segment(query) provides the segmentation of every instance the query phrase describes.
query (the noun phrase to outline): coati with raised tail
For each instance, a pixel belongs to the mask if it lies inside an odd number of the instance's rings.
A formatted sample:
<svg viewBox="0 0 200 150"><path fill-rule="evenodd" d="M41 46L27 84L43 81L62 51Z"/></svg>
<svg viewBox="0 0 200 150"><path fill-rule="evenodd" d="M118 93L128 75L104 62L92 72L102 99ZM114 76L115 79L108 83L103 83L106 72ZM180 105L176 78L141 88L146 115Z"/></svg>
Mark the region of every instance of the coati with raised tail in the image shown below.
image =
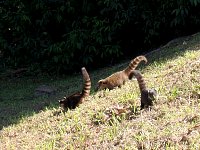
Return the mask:
<svg viewBox="0 0 200 150"><path fill-rule="evenodd" d="M140 62L143 61L144 61L146 65L147 61L147 60L145 56L139 56L135 58L134 58L130 63L128 67L121 71L119 71L115 73L104 79L102 79L98 81L98 85L96 90L100 90L108 88L110 90L114 89L116 87L121 87L126 81L131 79L133 76L132 72L133 72Z"/></svg>
<svg viewBox="0 0 200 150"><path fill-rule="evenodd" d="M139 70L135 70L134 69L133 74L136 78L138 82L139 87L141 94L141 109L145 108L146 107L152 106L153 104L153 99L154 101L157 95L157 91L154 89L147 89L146 84L142 75L141 76L141 72Z"/></svg>
<svg viewBox="0 0 200 150"><path fill-rule="evenodd" d="M67 97L65 97L61 100L59 100L60 105L63 109L67 109L67 108L71 109L75 109L79 104L83 103L83 102L88 95L89 97L91 86L91 81L88 73L85 68L84 66L82 69L81 69L84 81L83 89L82 92L78 92L71 95Z"/></svg>

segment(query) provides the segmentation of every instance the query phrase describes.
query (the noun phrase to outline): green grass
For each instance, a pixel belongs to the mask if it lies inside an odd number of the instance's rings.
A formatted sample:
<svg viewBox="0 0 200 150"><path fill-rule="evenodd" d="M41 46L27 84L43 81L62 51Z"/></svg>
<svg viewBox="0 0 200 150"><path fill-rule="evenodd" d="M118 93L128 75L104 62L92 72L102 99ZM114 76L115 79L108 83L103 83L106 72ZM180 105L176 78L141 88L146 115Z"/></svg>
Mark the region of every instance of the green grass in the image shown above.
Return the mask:
<svg viewBox="0 0 200 150"><path fill-rule="evenodd" d="M92 93L87 99L87 101L74 110L58 114L59 106L57 100L76 91L81 89L82 83L82 76L78 74L72 77L60 78L41 77L35 78L24 78L12 79L6 78L0 81L0 149L98 149L125 149L129 150L136 149L200 149L200 51L200 33L179 39L172 42L159 49L148 54L147 57L149 61L148 65L141 65L137 68L143 73L148 87L154 87L158 92L158 96L151 111L147 109L140 111L140 95L137 83L134 79L128 82L120 88L110 91L107 90L98 92L94 92L95 85L98 80L105 77L113 72L121 69L127 65L129 61L122 64L92 72L89 72L92 80ZM33 97L34 89L43 84L49 85L57 88L57 94L50 97Z"/></svg>

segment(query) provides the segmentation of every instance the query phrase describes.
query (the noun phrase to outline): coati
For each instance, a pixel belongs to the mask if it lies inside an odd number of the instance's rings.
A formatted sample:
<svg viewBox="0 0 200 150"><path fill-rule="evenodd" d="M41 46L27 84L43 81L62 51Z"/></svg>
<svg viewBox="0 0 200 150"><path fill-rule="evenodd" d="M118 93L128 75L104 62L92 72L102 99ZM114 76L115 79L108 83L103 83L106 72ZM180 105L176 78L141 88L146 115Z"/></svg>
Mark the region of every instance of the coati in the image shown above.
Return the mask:
<svg viewBox="0 0 200 150"><path fill-rule="evenodd" d="M126 81L131 79L133 76L132 72L133 72L138 65L142 60L145 62L146 65L147 61L147 60L145 56L139 56L137 57L131 61L128 67L121 71L119 71L115 73L104 79L102 79L98 81L98 85L96 89L96 90L100 90L108 88L110 90L114 89L116 87L121 87Z"/></svg>
<svg viewBox="0 0 200 150"><path fill-rule="evenodd" d="M71 95L67 97L65 97L61 100L59 100L60 105L63 109L67 109L67 108L71 109L75 109L79 104L83 103L84 99L88 96L89 96L91 87L91 81L88 73L85 68L84 66L82 69L81 69L84 81L83 89L82 92L78 92Z"/></svg>
<svg viewBox="0 0 200 150"><path fill-rule="evenodd" d="M140 72L139 70L135 70L134 69L133 74L136 78L138 82L139 87L141 94L141 109L145 108L146 107L152 106L153 104L153 99L154 101L157 95L157 91L154 89L148 89L146 88L146 84L143 77Z"/></svg>

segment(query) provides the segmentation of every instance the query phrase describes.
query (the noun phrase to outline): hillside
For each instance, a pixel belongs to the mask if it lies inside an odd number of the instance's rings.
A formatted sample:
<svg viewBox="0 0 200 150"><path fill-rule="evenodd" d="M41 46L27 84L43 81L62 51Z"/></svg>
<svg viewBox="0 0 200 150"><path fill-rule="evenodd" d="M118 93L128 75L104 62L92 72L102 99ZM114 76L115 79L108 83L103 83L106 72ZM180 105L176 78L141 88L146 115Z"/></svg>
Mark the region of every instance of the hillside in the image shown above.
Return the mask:
<svg viewBox="0 0 200 150"><path fill-rule="evenodd" d="M154 87L158 92L158 96L151 110L147 109L140 111L138 107L140 106L140 95L136 79L133 79L120 88L110 91L107 90L98 92L93 92L98 80L105 77L110 74L125 67L130 61L118 65L93 72L89 72L92 79L92 92L85 103L76 108L65 113L58 113L58 105L57 100L66 94L76 91L82 87L82 78L80 74L72 77L60 78L40 77L42 78L23 78L11 79L7 78L0 81L0 149L98 149L179 149L200 149L200 51L200 33L177 39L170 42L164 46L146 55L149 62L147 65L140 65L137 69L141 71L149 88ZM33 95L35 87L44 84L56 87L57 91L56 95L52 96L34 97ZM125 111L125 107L130 108Z"/></svg>

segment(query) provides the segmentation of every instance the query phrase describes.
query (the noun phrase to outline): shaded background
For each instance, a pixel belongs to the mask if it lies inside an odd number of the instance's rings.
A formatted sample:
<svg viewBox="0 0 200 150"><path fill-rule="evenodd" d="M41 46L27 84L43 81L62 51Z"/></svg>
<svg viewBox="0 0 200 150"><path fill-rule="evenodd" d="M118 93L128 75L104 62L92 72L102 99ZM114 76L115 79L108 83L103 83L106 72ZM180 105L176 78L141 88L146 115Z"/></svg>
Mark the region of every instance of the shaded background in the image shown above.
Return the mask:
<svg viewBox="0 0 200 150"><path fill-rule="evenodd" d="M66 1L62 0L32 0L28 1L22 0L8 0L0 2L0 71L9 68L15 69L22 68L27 68L29 73L33 75L43 72L53 74L70 74L80 70L80 67L85 66L90 70L105 66L111 65L125 59L129 59L143 53L151 50L176 37L190 34L199 31L200 19L200 0L168 0L164 1L158 0L146 0L142 1L138 0L100 0L96 1L92 0L85 0L81 1L71 0Z"/></svg>

